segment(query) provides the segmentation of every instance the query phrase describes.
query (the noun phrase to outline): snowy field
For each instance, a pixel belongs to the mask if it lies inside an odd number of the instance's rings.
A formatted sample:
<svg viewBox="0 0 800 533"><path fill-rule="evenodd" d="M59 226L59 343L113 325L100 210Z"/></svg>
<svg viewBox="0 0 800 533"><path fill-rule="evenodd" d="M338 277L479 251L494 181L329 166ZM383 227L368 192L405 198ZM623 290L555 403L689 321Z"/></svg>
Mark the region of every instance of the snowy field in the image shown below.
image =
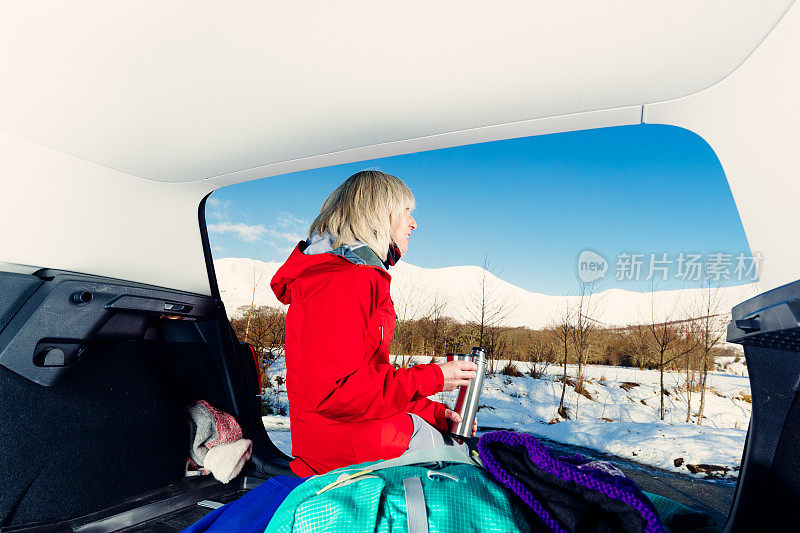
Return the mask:
<svg viewBox="0 0 800 533"><path fill-rule="evenodd" d="M564 401L571 419L558 417L562 367L550 366L543 379L534 379L529 376L513 377L496 374L486 376L478 420L480 427L513 429L567 444L582 446L660 468L691 475L689 465L713 465L729 469L713 471L716 477L737 477L751 411L749 382L745 366L741 362L727 361L724 369L710 373L702 426L696 424L700 399L699 390L691 393L691 422L687 423L687 395L685 373L665 372L665 384L668 394L665 398L665 421L659 420L659 371L594 365L585 368L585 396L577 393L568 385ZM292 454L288 416L263 416L266 429L277 446L287 454ZM438 394L430 397L453 406L456 392ZM271 379L284 372L282 360L269 369ZM576 368L570 364L567 375L574 379ZM280 391L280 403L286 405L286 391ZM528 366L518 362L515 366L524 372ZM695 476L705 477L707 473L699 472Z"/></svg>

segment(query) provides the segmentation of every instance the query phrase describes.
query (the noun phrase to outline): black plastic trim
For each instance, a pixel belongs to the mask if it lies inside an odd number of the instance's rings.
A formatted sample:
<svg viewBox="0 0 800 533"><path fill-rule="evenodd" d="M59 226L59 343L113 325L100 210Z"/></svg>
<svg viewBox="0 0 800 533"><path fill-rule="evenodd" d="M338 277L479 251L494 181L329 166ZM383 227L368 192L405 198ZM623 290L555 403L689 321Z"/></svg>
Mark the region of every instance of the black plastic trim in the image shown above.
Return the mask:
<svg viewBox="0 0 800 533"><path fill-rule="evenodd" d="M57 531L64 531L88 533L116 531L136 525L184 508L195 505L200 501L242 490L242 480L238 479L230 484L224 485L218 482L209 476L192 480L198 486L189 491L140 505L138 498L120 504L114 508L101 511L77 518L56 522L33 524L24 526L0 528L3 533L35 533Z"/></svg>
<svg viewBox="0 0 800 533"><path fill-rule="evenodd" d="M259 476L265 475L294 475L288 466L290 459L277 448L268 436L261 419L261 406L257 396L253 393L255 369L252 357L249 353L245 355L222 307L217 322L220 326L212 331L203 329L207 324L199 321L197 325L208 344L219 343L227 349L223 349L226 359L225 367L227 371L224 377L229 392L232 410L237 416L243 431L243 437L253 440L253 450L250 461L247 465L245 473L253 473ZM234 361L227 360L228 357L233 357Z"/></svg>
<svg viewBox="0 0 800 533"><path fill-rule="evenodd" d="M95 339L105 324L121 313L155 317L167 315L193 319L216 316L218 301L205 296L95 276L50 270L38 272L39 277L46 280L40 284L0 333L0 364L22 376L41 385L52 386L71 365L78 362L86 345ZM47 351L62 350L64 364L56 366L44 366ZM119 338L130 338L133 332L121 330ZM181 305L180 311L166 309L174 303ZM87 292L92 294L91 298L75 298Z"/></svg>
<svg viewBox="0 0 800 533"><path fill-rule="evenodd" d="M727 341L743 345L751 387L752 411L737 489L726 529L730 533L741 533L758 530L788 530L800 501L800 456L796 453L800 446L800 341L800 280L763 293L735 306L732 310L727 332Z"/></svg>
<svg viewBox="0 0 800 533"><path fill-rule="evenodd" d="M219 299L221 297L213 263L213 260L208 234L205 213L206 200L215 192L213 191L204 196L199 205L198 212L199 227L208 277L212 297Z"/></svg>
<svg viewBox="0 0 800 533"><path fill-rule="evenodd" d="M246 437L253 440L254 447L247 471L258 474L281 475L295 475L288 466L291 459L281 452L270 439L261 421L261 406L256 395L246 393L251 386L255 369L249 352L244 358L237 337L233 330L221 299L212 257L205 216L205 206L213 191L203 198L199 205L198 216L205 260L212 295L217 299L219 316L217 318L223 338L219 339L220 343L233 346L237 359L236 365L241 371L237 381L246 384L244 391L233 387L233 375L226 376L231 387L231 392L236 394L230 399L234 404ZM247 424L248 419L256 422L254 426ZM202 328L202 324L198 324L198 328ZM227 350L222 351L227 354Z"/></svg>

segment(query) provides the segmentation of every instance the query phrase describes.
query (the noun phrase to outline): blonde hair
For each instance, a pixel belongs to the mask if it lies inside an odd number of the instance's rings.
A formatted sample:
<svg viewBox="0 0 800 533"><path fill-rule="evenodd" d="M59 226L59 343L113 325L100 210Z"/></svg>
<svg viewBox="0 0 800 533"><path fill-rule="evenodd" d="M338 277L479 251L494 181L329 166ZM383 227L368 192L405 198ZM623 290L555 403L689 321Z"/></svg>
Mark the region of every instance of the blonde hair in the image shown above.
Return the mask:
<svg viewBox="0 0 800 533"><path fill-rule="evenodd" d="M335 238L334 249L343 245L367 244L382 261L386 261L388 249L391 241L391 229L405 209L414 209L415 199L409 187L400 179L392 175L373 170L364 170L352 175L333 191L321 207L320 212L309 228L309 237L319 234L331 233Z"/></svg>

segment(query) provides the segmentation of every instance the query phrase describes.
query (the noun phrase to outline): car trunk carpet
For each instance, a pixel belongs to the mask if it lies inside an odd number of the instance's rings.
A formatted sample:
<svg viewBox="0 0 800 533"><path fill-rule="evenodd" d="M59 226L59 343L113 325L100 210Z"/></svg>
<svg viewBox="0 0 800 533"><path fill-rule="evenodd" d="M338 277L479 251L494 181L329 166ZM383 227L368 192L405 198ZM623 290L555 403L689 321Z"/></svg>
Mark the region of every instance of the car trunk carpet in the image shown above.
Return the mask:
<svg viewBox="0 0 800 533"><path fill-rule="evenodd" d="M75 517L102 509L123 499L161 488L183 478L189 434L184 418L184 401L175 392L174 377L166 366L169 355L163 352L163 346L141 342L97 343L88 349L80 362L52 387L42 387L0 366L0 410L4 419L0 426L0 469L3 489L0 493L0 525L9 526Z"/></svg>

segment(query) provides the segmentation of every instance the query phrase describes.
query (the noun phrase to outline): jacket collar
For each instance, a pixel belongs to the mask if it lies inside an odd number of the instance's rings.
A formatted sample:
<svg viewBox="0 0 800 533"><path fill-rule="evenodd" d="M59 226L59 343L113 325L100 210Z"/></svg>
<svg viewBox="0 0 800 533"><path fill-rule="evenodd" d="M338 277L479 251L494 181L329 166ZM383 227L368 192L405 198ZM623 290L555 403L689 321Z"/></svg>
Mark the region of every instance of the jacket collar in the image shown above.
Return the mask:
<svg viewBox="0 0 800 533"><path fill-rule="evenodd" d="M399 257L399 250L393 253L392 247L396 249L396 245L392 243L389 254L387 257L387 262L383 262L368 245L361 243L353 245L343 245L334 249L333 246L335 239L333 235L329 234L316 234L305 241L305 247L301 247L302 254L311 255L315 255L323 253L330 253L341 257L357 265L369 265L388 270L388 267L394 265Z"/></svg>

